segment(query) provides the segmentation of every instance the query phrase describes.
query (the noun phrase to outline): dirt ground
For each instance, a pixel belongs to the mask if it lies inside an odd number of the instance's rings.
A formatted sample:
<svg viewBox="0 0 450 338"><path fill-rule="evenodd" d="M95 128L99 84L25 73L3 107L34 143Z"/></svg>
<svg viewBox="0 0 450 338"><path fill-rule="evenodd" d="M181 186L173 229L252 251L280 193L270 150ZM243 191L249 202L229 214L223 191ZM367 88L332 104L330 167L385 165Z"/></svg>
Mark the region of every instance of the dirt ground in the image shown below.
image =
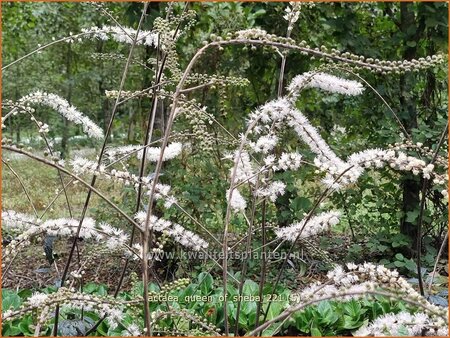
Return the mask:
<svg viewBox="0 0 450 338"><path fill-rule="evenodd" d="M55 242L55 246L54 253L57 257L54 263L50 265L46 258L42 243L34 243L16 257L11 266L3 277L2 284L2 288L23 289L38 289L50 286L56 286L60 279L70 251L73 241L65 239L61 239ZM81 257L80 262L84 267L85 274L83 276L83 280L90 282L107 285L109 290L113 290L117 284L126 260L118 255L104 254L98 250L98 245L92 245L82 241L77 243L79 255ZM139 262L130 260L127 269L123 286L125 290L127 286L128 276L134 271L139 274L140 268ZM78 269L78 255L76 250L70 267L69 272L74 271ZM74 277L69 276L69 284L74 281Z"/></svg>

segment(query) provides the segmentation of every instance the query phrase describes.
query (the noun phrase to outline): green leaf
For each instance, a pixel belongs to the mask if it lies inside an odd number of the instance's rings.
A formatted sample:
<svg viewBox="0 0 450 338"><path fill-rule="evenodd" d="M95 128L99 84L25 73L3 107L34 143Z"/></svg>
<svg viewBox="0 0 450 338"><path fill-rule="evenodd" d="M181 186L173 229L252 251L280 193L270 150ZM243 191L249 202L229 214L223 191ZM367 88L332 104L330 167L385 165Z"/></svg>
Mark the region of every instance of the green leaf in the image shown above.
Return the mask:
<svg viewBox="0 0 450 338"><path fill-rule="evenodd" d="M202 295L208 295L212 289L213 285L213 278L211 274L207 272L201 272L198 277L199 287L202 293Z"/></svg>
<svg viewBox="0 0 450 338"><path fill-rule="evenodd" d="M248 327L248 323L247 316L241 311L239 315L239 317L238 321L240 326L242 326L243 329L247 329Z"/></svg>
<svg viewBox="0 0 450 338"><path fill-rule="evenodd" d="M404 267L405 265L406 264L402 261L394 261L393 264L397 267Z"/></svg>
<svg viewBox="0 0 450 338"><path fill-rule="evenodd" d="M367 310L363 309L362 310L361 304L358 302L353 300L344 305L344 311L349 315L352 317L356 317L359 318L360 314L361 314Z"/></svg>
<svg viewBox="0 0 450 338"><path fill-rule="evenodd" d="M281 313L283 309L283 305L282 302L273 301L271 304L268 312L267 319L270 320L272 319ZM268 303L267 306L264 308L267 309Z"/></svg>
<svg viewBox="0 0 450 338"><path fill-rule="evenodd" d="M404 257L401 253L397 253L395 256L396 259L400 261L404 260Z"/></svg>
<svg viewBox="0 0 450 338"><path fill-rule="evenodd" d="M317 337L321 337L322 335L321 331L318 328L314 327L312 328L311 329L311 336Z"/></svg>
<svg viewBox="0 0 450 338"><path fill-rule="evenodd" d="M257 283L249 279L248 279L244 282L243 289L243 295L250 296L254 296L258 295L259 289L259 287Z"/></svg>
<svg viewBox="0 0 450 338"><path fill-rule="evenodd" d="M3 332L3 336L17 336L21 334L22 333L21 330L17 327L13 327L11 326Z"/></svg>
<svg viewBox="0 0 450 338"><path fill-rule="evenodd" d="M360 321L356 320L355 321L352 317L345 315L344 316L344 321L343 328L346 329L350 330L358 328L363 324Z"/></svg>
<svg viewBox="0 0 450 338"><path fill-rule="evenodd" d="M417 272L417 266L415 262L411 259L409 259L404 261L405 265L405 267L409 270L413 272Z"/></svg>
<svg viewBox="0 0 450 338"><path fill-rule="evenodd" d="M416 209L412 211L408 211L406 214L406 221L410 223L415 223L419 215L419 210Z"/></svg>
<svg viewBox="0 0 450 338"><path fill-rule="evenodd" d="M337 320L338 322L339 316L334 311L332 306L331 306L330 302L326 301L321 301L323 302L320 302L316 309L319 313L321 317L321 320L324 324L329 325L334 324Z"/></svg>
<svg viewBox="0 0 450 338"><path fill-rule="evenodd" d="M11 291L12 290L2 290L2 312L3 312L11 308L13 309L17 309L20 305L22 302L20 298L16 293Z"/></svg>
<svg viewBox="0 0 450 338"><path fill-rule="evenodd" d="M242 312L246 314L246 315L250 315L252 313L256 312L256 308L257 308L256 302L252 301L244 301L241 303L242 308Z"/></svg>

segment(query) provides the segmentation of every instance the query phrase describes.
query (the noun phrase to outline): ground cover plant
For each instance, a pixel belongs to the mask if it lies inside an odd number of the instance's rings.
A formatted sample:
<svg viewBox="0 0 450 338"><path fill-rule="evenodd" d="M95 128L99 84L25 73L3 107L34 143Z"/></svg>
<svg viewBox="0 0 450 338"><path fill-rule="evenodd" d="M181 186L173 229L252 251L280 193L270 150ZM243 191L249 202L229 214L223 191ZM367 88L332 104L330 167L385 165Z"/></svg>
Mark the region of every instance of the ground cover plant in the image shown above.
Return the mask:
<svg viewBox="0 0 450 338"><path fill-rule="evenodd" d="M177 336L275 336L297 335L306 336L444 336L448 334L448 234L447 3L89 3L3 3L2 8L3 53L2 74L2 336Z"/></svg>

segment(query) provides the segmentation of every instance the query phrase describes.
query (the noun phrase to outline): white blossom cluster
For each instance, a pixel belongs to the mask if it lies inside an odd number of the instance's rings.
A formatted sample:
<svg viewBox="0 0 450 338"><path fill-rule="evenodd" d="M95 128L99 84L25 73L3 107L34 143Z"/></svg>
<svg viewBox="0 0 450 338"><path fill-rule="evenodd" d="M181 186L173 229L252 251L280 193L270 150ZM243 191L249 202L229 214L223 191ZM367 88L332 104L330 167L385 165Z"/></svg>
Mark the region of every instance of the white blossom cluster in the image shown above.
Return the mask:
<svg viewBox="0 0 450 338"><path fill-rule="evenodd" d="M395 270L390 270L383 266L370 263L365 263L357 265L349 262L346 266L346 271L343 267L338 266L328 273L327 277L332 281L336 287L347 288L351 286L369 282L384 289L400 292L405 294L410 299L424 306L424 311L431 315L442 314L447 312L447 310L430 303L423 297Z"/></svg>
<svg viewBox="0 0 450 338"><path fill-rule="evenodd" d="M413 156L409 156L400 150L390 149L386 150L378 149L370 149L353 154L345 161L339 158L320 135L317 130L309 121L294 105L295 99L303 87L315 87L334 92L347 95L359 95L365 90L359 82L342 79L328 74L310 72L295 77L289 87L291 97L278 98L263 105L250 114L247 124L252 128L251 134L262 135L256 142L250 142L251 148L256 152L262 152L267 155L264 160L265 169L271 168L275 171L282 170L295 170L300 166L302 159L301 155L296 153L288 154L283 153L277 164L275 156L269 153L274 148L275 138L275 132L284 130L286 126L293 128L301 140L306 143L312 152L316 155L314 162L319 171L326 172L323 182L327 187L337 190L345 186L355 183L363 173L366 168L381 168L388 166L396 170L409 171L416 175L421 175L425 178L432 179L434 184L443 185L448 181L447 175L436 173L435 164L428 164L424 161ZM245 160L241 163L237 173L238 180L245 182L247 177L255 177L250 157L246 154ZM448 192L446 188L440 192L444 197L448 198ZM244 206L236 203L236 206Z"/></svg>
<svg viewBox="0 0 450 338"><path fill-rule="evenodd" d="M339 223L340 213L337 211L331 211L327 212L324 212L316 216L311 217L308 221L306 218L299 222L293 224L287 227L281 228L276 230L275 233L278 238L289 241L295 241L297 237L304 238L320 233L324 231L330 227L335 225Z"/></svg>
<svg viewBox="0 0 450 338"><path fill-rule="evenodd" d="M136 36L137 31L131 28L126 27L110 26L105 26L101 27L92 27L80 30L83 34L87 34L86 37L93 38L101 40L106 41L111 39L120 43L132 44L133 40ZM158 46L158 34L154 33L150 31L140 30L136 39L136 45L143 45L151 47L155 47Z"/></svg>
<svg viewBox="0 0 450 338"><path fill-rule="evenodd" d="M115 161L122 157L133 153L138 151L138 150L143 148L143 146L139 145L127 145L125 146L114 147L108 148L106 149L104 154L106 159L111 162Z"/></svg>
<svg viewBox="0 0 450 338"><path fill-rule="evenodd" d="M298 109L294 108L291 101L285 98L282 98L271 101L259 108L254 112L250 114L248 125L254 124L261 123L254 128L254 133L259 134L264 126L274 125L279 129L286 125L293 128L303 142L305 142L316 155L320 156L323 162L327 162L331 166L339 168L345 167L345 162L338 158L318 132L316 128L312 126L308 119ZM301 159L298 155L298 164Z"/></svg>
<svg viewBox="0 0 450 338"><path fill-rule="evenodd" d="M69 163L72 167L74 173L78 175L88 173L92 173L96 175L105 174L106 170L104 165L99 166L97 162L81 157L74 157L76 158L70 160Z"/></svg>
<svg viewBox="0 0 450 338"><path fill-rule="evenodd" d="M180 142L175 142L168 145L167 146L164 151L163 157L163 161L166 161L174 158L178 156L182 152L183 146ZM148 148L147 149L146 156L146 160L150 162L157 162L159 159L161 151L161 147L150 147ZM143 151L141 150L142 151L138 151L137 155L138 159L141 159L143 155Z"/></svg>
<svg viewBox="0 0 450 338"><path fill-rule="evenodd" d="M286 21L290 23L291 25L297 22L300 14L301 8L301 3L297 2L289 2L289 6L287 6L285 10L285 14L283 17Z"/></svg>
<svg viewBox="0 0 450 338"><path fill-rule="evenodd" d="M297 109L294 108L290 110L290 115L287 122L288 126L292 127L301 139L308 145L312 152L338 167L344 166L344 162L333 152L329 146L325 141L320 135L315 127L314 128L306 117Z"/></svg>
<svg viewBox="0 0 450 338"><path fill-rule="evenodd" d="M4 211L2 215L4 229L8 229L11 227L14 229L20 229L21 233L4 248L3 255L3 261L10 261L15 254L22 248L30 244L30 239L34 236L41 234L58 237L75 236L79 225L79 220L66 218L52 219L40 222L31 216L15 213L12 211ZM120 229L115 228L106 223L96 223L91 217L86 217L82 223L79 236L85 239L92 239L103 244L110 250L126 249L126 243L130 237ZM11 215L14 215L14 221L11 221Z"/></svg>
<svg viewBox="0 0 450 338"><path fill-rule="evenodd" d="M149 227L154 230L168 235L174 239L174 240L182 245L195 251L199 251L208 247L208 243L200 237L194 233L186 229L180 225L167 220L162 219L152 215L150 218ZM145 225L147 214L146 212L139 212L135 215L135 219L145 228Z"/></svg>
<svg viewBox="0 0 450 338"><path fill-rule="evenodd" d="M279 98L274 100L273 100L266 103L249 114L247 125L254 125L253 132L255 134L260 134L264 130L270 130L272 124L279 127L282 122L286 120L289 115L292 108L292 102L286 98Z"/></svg>
<svg viewBox="0 0 450 338"><path fill-rule="evenodd" d="M90 137L99 139L103 138L103 130L87 117L85 116L73 106L69 104L66 100L55 94L37 91L23 97L18 101L19 105L40 104L45 105L53 109L70 121L82 126L85 133ZM48 130L48 127L42 126L40 127Z"/></svg>
<svg viewBox="0 0 450 338"><path fill-rule="evenodd" d="M438 320L429 317L427 314L420 312L413 314L403 311L396 314L390 313L380 316L370 323L363 326L353 333L354 336L374 336L376 337L383 336L448 336L448 327L442 319Z"/></svg>
<svg viewBox="0 0 450 338"><path fill-rule="evenodd" d="M77 157L69 161L75 174L80 174L91 173L96 175L100 175L105 178L114 180L122 183L126 185L132 185L136 187L141 183L147 188L151 188L151 178L143 177L141 181L138 176L127 171L122 171L114 169L110 171L106 170L104 165L98 166L98 163L81 157Z"/></svg>
<svg viewBox="0 0 450 338"><path fill-rule="evenodd" d="M104 165L100 165L97 170L98 163L81 157L76 157L70 161L70 165L72 166L74 173L78 174L91 173L102 176L101 177L122 183L126 185L131 185L137 189L140 183L146 189L148 189L147 194L149 195L152 188L153 180L150 176L139 178L139 176L126 171L114 169L110 171L106 170ZM169 194L171 187L169 185L158 183L155 188L155 199L164 199L164 207L168 208L177 203L177 199Z"/></svg>
<svg viewBox="0 0 450 338"><path fill-rule="evenodd" d="M350 155L346 162L337 164L327 160L320 156L315 158L314 162L320 171L326 172L327 174L323 182L330 187L338 189L343 186L356 182L366 168L381 168L388 166L394 170L405 171L409 171L416 175L421 175L425 178L430 179L434 174L435 165L431 164L427 164L424 160L408 155L401 151L397 152L391 149L386 150L380 149L369 149ZM445 176L435 175L434 183L439 184L443 184L448 178Z"/></svg>
<svg viewBox="0 0 450 338"><path fill-rule="evenodd" d="M303 88L317 88L328 92L352 96L361 95L364 89L361 83L353 80L342 79L336 76L320 72L306 72L293 78L288 88L289 91L295 98Z"/></svg>
<svg viewBox="0 0 450 338"><path fill-rule="evenodd" d="M166 208L170 208L173 204L177 204L178 203L177 199L173 196L169 195L171 188L171 186L166 184L158 183L157 183L155 188L156 188L154 196L156 200L163 199L164 201L164 207ZM151 193L150 189L146 194L150 196Z"/></svg>
<svg viewBox="0 0 450 338"><path fill-rule="evenodd" d="M2 230L8 230L12 232L22 232L26 230L30 227L41 222L42 221L33 216L28 214L22 213L17 212L13 210L2 210L1 218L2 220Z"/></svg>
<svg viewBox="0 0 450 338"><path fill-rule="evenodd" d="M127 155L135 153L138 159L142 159L144 146L140 145L127 145L124 146L109 148L105 151L105 155L107 159L111 162L116 160ZM175 142L168 145L165 149L163 157L163 162L174 158L181 154L183 147L182 143ZM159 147L147 147L146 156L146 160L150 162L157 162L160 156L161 148Z"/></svg>
<svg viewBox="0 0 450 338"><path fill-rule="evenodd" d="M259 153L267 154L268 153L274 148L278 141L278 138L274 135L263 135L255 142L249 142L249 146L251 147L254 152Z"/></svg>
<svg viewBox="0 0 450 338"><path fill-rule="evenodd" d="M256 195L259 196L264 197L268 197L270 201L275 202L277 198L278 197L284 195L286 186L287 185L280 181L273 181L265 188L261 188L256 191Z"/></svg>
<svg viewBox="0 0 450 338"><path fill-rule="evenodd" d="M241 152L237 163L235 177L235 183L248 183L255 184L257 178L255 174L256 173L256 169L252 162L251 162L249 153L245 151ZM239 154L237 150L233 157L234 162ZM230 180L233 174L234 168L230 168Z"/></svg>
<svg viewBox="0 0 450 338"><path fill-rule="evenodd" d="M136 324L132 323L132 324L128 326L127 330L130 334L130 336L136 337L141 336L143 332L142 331L140 327Z"/></svg>
<svg viewBox="0 0 450 338"><path fill-rule="evenodd" d="M246 200L244 198L241 194L237 189L233 189L231 193L231 199L230 196L230 191L229 188L226 192L226 195L227 203L229 203L232 210L236 212L240 212L245 210L247 206Z"/></svg>
<svg viewBox="0 0 450 338"><path fill-rule="evenodd" d="M273 167L274 171L286 170L290 170L294 171L298 169L301 165L302 155L298 153L293 152L291 153L287 153L283 152L278 160L278 163Z"/></svg>

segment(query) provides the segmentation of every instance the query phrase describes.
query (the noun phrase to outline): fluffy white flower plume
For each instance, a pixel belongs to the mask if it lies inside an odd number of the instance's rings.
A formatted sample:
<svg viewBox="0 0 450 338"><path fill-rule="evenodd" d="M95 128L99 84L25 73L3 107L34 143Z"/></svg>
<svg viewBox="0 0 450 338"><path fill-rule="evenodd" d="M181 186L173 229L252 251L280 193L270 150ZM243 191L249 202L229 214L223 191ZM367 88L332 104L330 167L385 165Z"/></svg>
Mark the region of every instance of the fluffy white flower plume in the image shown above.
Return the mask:
<svg viewBox="0 0 450 338"><path fill-rule="evenodd" d="M48 294L36 292L32 294L32 296L27 299L27 302L32 306L38 307L48 299Z"/></svg>
<svg viewBox="0 0 450 338"><path fill-rule="evenodd" d="M268 197L272 202L275 202L278 196L282 196L285 192L286 184L280 181L274 181L266 188L257 189L256 194L258 196Z"/></svg>
<svg viewBox="0 0 450 338"><path fill-rule="evenodd" d="M182 144L178 142L174 142L174 143L168 145L165 149L163 157L163 161L166 161L174 158L180 154L182 152L183 146ZM146 153L146 157L147 161L152 162L157 162L160 156L161 151L161 147L149 147ZM137 155L138 159L142 158L143 151L138 151Z"/></svg>
<svg viewBox="0 0 450 338"><path fill-rule="evenodd" d="M364 88L361 83L357 82L358 81L344 79L328 74L320 72L309 72L295 76L289 85L288 89L294 97L304 88L318 88L329 92L347 95L354 96L362 94Z"/></svg>
<svg viewBox="0 0 450 338"><path fill-rule="evenodd" d="M2 230L9 230L15 232L22 232L24 231L33 225L37 224L41 221L35 217L31 215L26 214L17 212L13 210L2 210L1 218L2 220Z"/></svg>
<svg viewBox="0 0 450 338"><path fill-rule="evenodd" d="M87 117L85 116L73 106L69 104L66 100L55 94L47 93L39 91L30 94L23 97L18 101L19 105L40 104L47 106L53 109L63 116L68 120L76 124L81 125L85 133L90 137L99 139L103 137L103 130Z"/></svg>
<svg viewBox="0 0 450 338"><path fill-rule="evenodd" d="M279 159L277 164L274 168L275 171L284 170L296 170L300 167L301 163L302 155L298 153L282 153L281 157Z"/></svg>
<svg viewBox="0 0 450 338"><path fill-rule="evenodd" d="M93 27L81 30L82 33L88 33L87 38L94 38L106 41L110 39L117 41L117 42L131 44L136 35L136 30L127 27L109 26L105 26L101 27ZM150 31L140 30L137 37L136 41L136 45L143 45L147 46L154 47L158 45L158 34Z"/></svg>
<svg viewBox="0 0 450 338"><path fill-rule="evenodd" d="M132 336L136 336L134 337L140 336L142 335L142 331L138 325L134 323L130 324L127 329L131 335Z"/></svg>
<svg viewBox="0 0 450 338"><path fill-rule="evenodd" d="M256 181L255 168L250 160L250 156L247 152L243 151L240 155L237 165L236 170L235 183L247 182L254 184ZM233 174L234 168L230 168L230 179ZM232 159L235 160L238 153L237 150Z"/></svg>
<svg viewBox="0 0 450 338"><path fill-rule="evenodd" d="M194 233L186 229L180 225L164 219L152 215L150 218L149 225L150 229L154 229L156 231L163 232L172 237L175 241L188 248L190 248L195 251L199 251L208 247L208 243L200 237ZM144 228L147 215L147 212L139 212L135 216L135 218Z"/></svg>
<svg viewBox="0 0 450 338"><path fill-rule="evenodd" d="M264 135L259 138L256 142L249 142L250 147L257 153L261 153L266 154L274 148L277 143L278 139L275 135Z"/></svg>
<svg viewBox="0 0 450 338"><path fill-rule="evenodd" d="M30 238L37 235L46 235L60 237L75 236L79 225L79 220L67 218L50 219L43 222L35 221L31 222L33 216L25 217L22 214L20 218L16 217L13 223L10 221L12 212L2 212L2 218L4 215L6 220L2 225L7 227L12 226L16 229L20 229L21 233L3 249L3 257L5 261L9 261L20 249L29 244ZM83 220L79 236L85 239L92 239L103 244L108 248L112 250L116 250L120 249L129 252L126 245L129 237L123 230L113 227L106 223L96 223L91 217L87 217Z"/></svg>
<svg viewBox="0 0 450 338"><path fill-rule="evenodd" d="M300 14L301 8L301 3L297 2L289 2L289 7L288 5L285 9L285 15L282 17L287 21L292 25L298 20Z"/></svg>
<svg viewBox="0 0 450 338"><path fill-rule="evenodd" d="M427 314L420 312L413 314L403 311L396 314L390 313L380 316L370 323L363 326L352 334L355 336L420 336L424 335L428 336L448 336L448 326L441 322L429 317Z"/></svg>
<svg viewBox="0 0 450 338"><path fill-rule="evenodd" d="M143 148L143 146L139 145L128 145L124 146L110 148L105 149L105 156L108 160L112 162L124 156L138 151L138 150Z"/></svg>
<svg viewBox="0 0 450 338"><path fill-rule="evenodd" d="M405 171L409 171L416 175L421 175L425 178L430 179L435 173L435 165L431 164L427 164L424 160L408 155L400 151L397 152L391 149L369 149L355 153L349 156L346 162L332 162L319 155L314 161L315 165L322 171L327 173L323 182L328 186L337 189L349 184L356 182L363 173L365 169L372 168L382 168L388 166L394 170ZM441 182L439 174L434 181ZM448 177L445 175L444 180Z"/></svg>
<svg viewBox="0 0 450 338"><path fill-rule="evenodd" d="M281 239L294 242L301 231L300 238L305 238L322 232L332 226L336 225L339 221L340 213L337 211L331 211L329 212L324 212L316 216L311 217L308 222L304 219L287 227L281 228L275 231L276 236Z"/></svg>
<svg viewBox="0 0 450 338"><path fill-rule="evenodd" d="M234 189L231 194L231 198L229 198L230 189L226 191L226 197L227 201L230 205L231 208L236 212L243 211L246 209L247 205L246 201L237 189Z"/></svg>

